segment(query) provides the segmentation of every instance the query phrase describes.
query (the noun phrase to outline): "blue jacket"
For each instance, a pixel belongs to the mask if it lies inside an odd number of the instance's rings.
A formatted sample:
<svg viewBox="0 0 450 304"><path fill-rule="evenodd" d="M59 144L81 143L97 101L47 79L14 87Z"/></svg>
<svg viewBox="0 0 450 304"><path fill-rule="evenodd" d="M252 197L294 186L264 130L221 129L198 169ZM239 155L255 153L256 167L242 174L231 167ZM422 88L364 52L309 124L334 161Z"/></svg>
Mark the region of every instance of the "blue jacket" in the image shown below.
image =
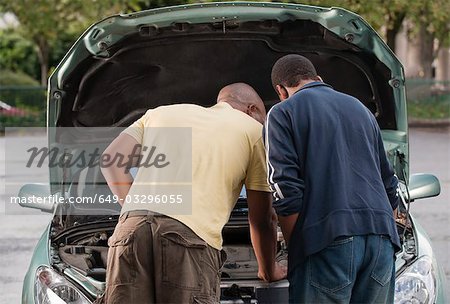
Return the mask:
<svg viewBox="0 0 450 304"><path fill-rule="evenodd" d="M325 248L338 236L377 234L389 235L392 241L399 249L400 243L392 211L398 206L398 196L397 192L398 180L387 159L379 127L373 114L356 98L336 91L326 83L314 82L306 85L289 98L272 107L268 114L263 132L266 150L268 170L268 179L274 195L273 205L278 215L286 216L299 213L299 219L294 229L289 247L289 263L294 263Z"/></svg>

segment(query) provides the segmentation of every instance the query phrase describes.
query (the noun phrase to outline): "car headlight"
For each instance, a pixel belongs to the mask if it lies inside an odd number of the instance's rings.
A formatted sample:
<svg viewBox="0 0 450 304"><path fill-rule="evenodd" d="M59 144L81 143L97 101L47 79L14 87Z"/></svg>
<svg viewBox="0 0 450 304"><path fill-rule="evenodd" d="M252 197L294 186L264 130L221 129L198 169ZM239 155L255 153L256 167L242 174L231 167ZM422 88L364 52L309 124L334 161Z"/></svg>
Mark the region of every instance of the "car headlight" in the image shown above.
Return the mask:
<svg viewBox="0 0 450 304"><path fill-rule="evenodd" d="M35 291L35 303L44 304L89 304L91 303L75 286L62 276L58 274L50 268L45 266L41 266L36 270Z"/></svg>
<svg viewBox="0 0 450 304"><path fill-rule="evenodd" d="M436 281L435 280L435 271L433 267L432 259L428 256L423 256L416 261L402 274L396 279L395 288L395 298L394 303L399 304L425 304L434 303L436 293L435 292Z"/></svg>

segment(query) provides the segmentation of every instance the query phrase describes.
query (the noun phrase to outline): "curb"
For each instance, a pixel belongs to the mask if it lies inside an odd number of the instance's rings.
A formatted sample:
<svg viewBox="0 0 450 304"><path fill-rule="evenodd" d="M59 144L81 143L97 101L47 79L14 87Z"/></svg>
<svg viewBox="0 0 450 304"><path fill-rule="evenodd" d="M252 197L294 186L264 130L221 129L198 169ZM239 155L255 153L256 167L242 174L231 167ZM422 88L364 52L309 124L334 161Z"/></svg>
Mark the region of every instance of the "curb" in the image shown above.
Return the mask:
<svg viewBox="0 0 450 304"><path fill-rule="evenodd" d="M408 120L408 126L412 128L450 128L450 119L421 119L411 118L409 119Z"/></svg>

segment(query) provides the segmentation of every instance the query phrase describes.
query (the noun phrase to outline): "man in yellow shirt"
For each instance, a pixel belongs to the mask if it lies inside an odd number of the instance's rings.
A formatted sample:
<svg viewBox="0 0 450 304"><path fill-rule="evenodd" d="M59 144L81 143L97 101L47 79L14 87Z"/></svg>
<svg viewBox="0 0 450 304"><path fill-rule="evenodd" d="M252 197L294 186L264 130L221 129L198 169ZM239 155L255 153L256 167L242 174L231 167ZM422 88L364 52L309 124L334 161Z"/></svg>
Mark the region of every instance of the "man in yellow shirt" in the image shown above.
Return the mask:
<svg viewBox="0 0 450 304"><path fill-rule="evenodd" d="M249 85L236 83L224 87L219 93L216 105L206 108L191 104L180 104L160 107L150 110L117 137L104 152L102 156L113 158L114 155L125 155L133 159L133 165L139 168L134 180L129 171L117 165L103 166L102 171L112 191L122 205L121 217L109 242L107 281L105 296L106 303L218 303L220 293L220 269L225 261L222 248L222 229L227 222L243 185L246 187L251 237L259 267L259 277L267 281L279 280L285 277L287 271L275 262L276 244L276 220L271 204L271 193L268 185L262 136L262 127L266 114L262 99ZM151 159L149 167L139 166L143 159Z"/></svg>

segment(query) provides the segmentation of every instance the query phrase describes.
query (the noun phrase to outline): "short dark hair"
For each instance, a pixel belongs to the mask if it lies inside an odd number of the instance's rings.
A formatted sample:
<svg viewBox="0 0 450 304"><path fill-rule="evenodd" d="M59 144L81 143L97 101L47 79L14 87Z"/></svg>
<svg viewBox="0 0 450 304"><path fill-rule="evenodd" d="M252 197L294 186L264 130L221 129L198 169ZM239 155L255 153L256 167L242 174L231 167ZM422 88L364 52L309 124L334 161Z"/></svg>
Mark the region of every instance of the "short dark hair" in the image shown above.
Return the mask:
<svg viewBox="0 0 450 304"><path fill-rule="evenodd" d="M317 75L316 69L310 60L303 56L296 54L291 54L282 57L276 61L272 69L271 77L273 86L275 89L277 85L281 85L285 87L296 87L300 82L302 80L314 79Z"/></svg>

